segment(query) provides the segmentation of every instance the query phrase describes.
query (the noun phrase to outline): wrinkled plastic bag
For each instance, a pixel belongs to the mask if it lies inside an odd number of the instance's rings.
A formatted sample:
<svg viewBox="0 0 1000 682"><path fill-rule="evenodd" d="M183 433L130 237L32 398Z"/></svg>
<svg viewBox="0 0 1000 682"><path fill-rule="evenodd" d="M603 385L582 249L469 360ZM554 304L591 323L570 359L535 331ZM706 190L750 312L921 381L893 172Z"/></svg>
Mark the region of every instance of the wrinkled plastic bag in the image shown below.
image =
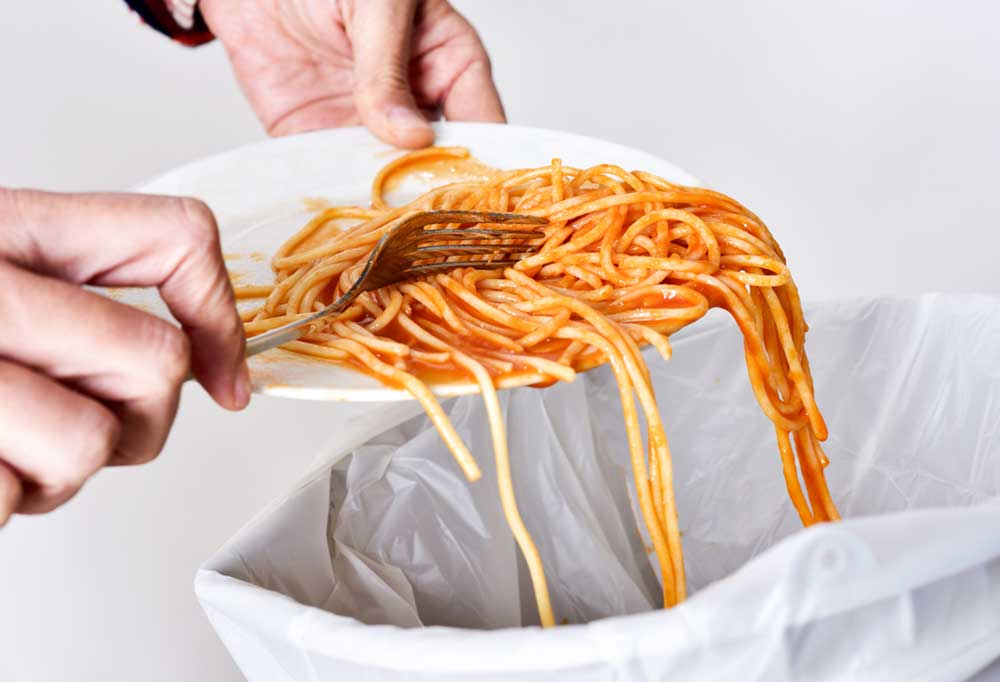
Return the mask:
<svg viewBox="0 0 1000 682"><path fill-rule="evenodd" d="M538 623L530 580L501 512L484 409L475 395L449 401L445 409L485 471L482 481L468 485L428 420L411 403L372 407L371 432L326 455L312 476L260 515L203 566L196 580L198 598L243 672L250 680L791 680L967 680L1000 656L1000 399L1000 301L990 297L929 295L915 299L836 302L810 306L807 344L819 402L830 426L828 482L846 522L802 529L785 491L772 427L754 400L746 375L739 332L726 315L715 313L675 337L671 362L646 354L670 442L691 599L671 611L657 610L659 588L634 497L620 405L612 373L603 367L543 390L521 389L502 393L519 508L543 558L556 616L571 624L549 630L523 626Z"/></svg>

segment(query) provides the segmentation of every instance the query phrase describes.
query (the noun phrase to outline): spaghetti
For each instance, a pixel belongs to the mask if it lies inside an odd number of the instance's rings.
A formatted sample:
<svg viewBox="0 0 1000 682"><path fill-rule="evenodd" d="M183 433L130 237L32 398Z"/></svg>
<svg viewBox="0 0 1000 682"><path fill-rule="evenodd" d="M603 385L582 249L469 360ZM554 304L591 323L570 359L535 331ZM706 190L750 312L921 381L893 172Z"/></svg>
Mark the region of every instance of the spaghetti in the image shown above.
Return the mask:
<svg viewBox="0 0 1000 682"><path fill-rule="evenodd" d="M420 401L469 480L479 479L480 470L428 387L428 381L450 376L472 377L479 385L490 423L503 511L529 568L542 625L555 624L540 556L517 510L497 386L530 374L539 386L556 380L571 381L577 372L608 362L618 383L638 501L661 574L665 608L684 600L686 587L670 452L640 346L650 345L669 360L670 334L702 317L711 306L728 310L743 333L746 364L756 400L774 425L785 484L803 525L839 518L824 480L826 426L816 404L804 345L806 329L798 294L777 242L759 218L731 198L707 189L674 185L654 175L606 164L584 169L566 167L557 159L545 167L494 172L488 179L456 182L431 190L407 206L389 207L383 196L385 184L418 161L468 158L463 148L433 148L408 154L388 164L374 179L370 208L332 207L322 211L278 250L273 259L274 286L237 288L239 298L260 298L261 304L243 313L247 335L255 335L305 316L339 297L356 280L373 245L394 222L414 210L449 209L513 212L543 216L549 220L540 251L503 270L461 268L365 293L344 313L312 328L302 339L284 346L289 350L351 365L410 392ZM359 221L344 230L338 226L342 218ZM639 414L646 422L648 437L643 443Z"/></svg>

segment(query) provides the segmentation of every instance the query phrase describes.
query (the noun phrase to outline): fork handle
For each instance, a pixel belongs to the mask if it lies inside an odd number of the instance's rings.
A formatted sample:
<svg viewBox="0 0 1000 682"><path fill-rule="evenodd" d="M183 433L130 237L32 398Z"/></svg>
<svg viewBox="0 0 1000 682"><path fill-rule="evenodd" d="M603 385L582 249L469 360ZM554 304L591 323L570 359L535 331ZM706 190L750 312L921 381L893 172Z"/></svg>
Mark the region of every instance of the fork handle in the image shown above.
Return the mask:
<svg viewBox="0 0 1000 682"><path fill-rule="evenodd" d="M301 320L277 328L251 338L247 340L245 354L248 358L260 353L299 339L302 335L305 326Z"/></svg>
<svg viewBox="0 0 1000 682"><path fill-rule="evenodd" d="M247 340L245 354L248 358L255 355L299 339L310 325L332 314L343 312L357 297L362 290L360 286L355 285L335 302L305 318L297 320L255 336Z"/></svg>

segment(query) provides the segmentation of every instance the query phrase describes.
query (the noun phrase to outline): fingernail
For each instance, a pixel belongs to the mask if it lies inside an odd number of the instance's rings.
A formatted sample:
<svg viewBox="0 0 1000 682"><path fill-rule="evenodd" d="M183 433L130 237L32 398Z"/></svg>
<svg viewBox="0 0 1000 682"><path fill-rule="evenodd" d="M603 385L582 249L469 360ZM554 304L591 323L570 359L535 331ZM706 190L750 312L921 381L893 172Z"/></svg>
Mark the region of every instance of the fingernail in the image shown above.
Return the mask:
<svg viewBox="0 0 1000 682"><path fill-rule="evenodd" d="M249 402L251 394L251 384L248 366L244 360L237 374L233 388L233 401L236 408L241 409L245 407Z"/></svg>
<svg viewBox="0 0 1000 682"><path fill-rule="evenodd" d="M387 114L387 118L391 126L397 129L403 130L412 129L425 129L430 126L426 119L417 112L409 108L402 106L395 106L390 108Z"/></svg>

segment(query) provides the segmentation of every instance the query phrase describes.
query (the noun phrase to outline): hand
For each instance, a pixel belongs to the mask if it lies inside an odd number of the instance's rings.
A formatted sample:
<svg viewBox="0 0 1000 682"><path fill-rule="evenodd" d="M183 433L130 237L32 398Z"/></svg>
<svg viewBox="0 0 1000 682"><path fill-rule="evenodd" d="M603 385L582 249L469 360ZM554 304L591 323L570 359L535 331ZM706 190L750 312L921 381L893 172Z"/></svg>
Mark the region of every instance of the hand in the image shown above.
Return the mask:
<svg viewBox="0 0 1000 682"><path fill-rule="evenodd" d="M269 133L277 135L362 123L382 140L401 147L416 148L433 143L433 132L419 109L435 111L440 108L448 120L505 122L504 112L492 79L489 58L474 28L444 0L200 0L200 9L209 27L226 48L241 87Z"/></svg>
<svg viewBox="0 0 1000 682"><path fill-rule="evenodd" d="M15 512L36 513L48 511L70 499L88 477L105 465L137 464L154 458L161 450L177 409L180 387L190 369L218 403L233 410L243 408L250 398L242 329L220 250L214 217L202 201L137 195L65 195L0 189L0 526ZM81 288L82 284L117 286L156 286L183 328Z"/></svg>

